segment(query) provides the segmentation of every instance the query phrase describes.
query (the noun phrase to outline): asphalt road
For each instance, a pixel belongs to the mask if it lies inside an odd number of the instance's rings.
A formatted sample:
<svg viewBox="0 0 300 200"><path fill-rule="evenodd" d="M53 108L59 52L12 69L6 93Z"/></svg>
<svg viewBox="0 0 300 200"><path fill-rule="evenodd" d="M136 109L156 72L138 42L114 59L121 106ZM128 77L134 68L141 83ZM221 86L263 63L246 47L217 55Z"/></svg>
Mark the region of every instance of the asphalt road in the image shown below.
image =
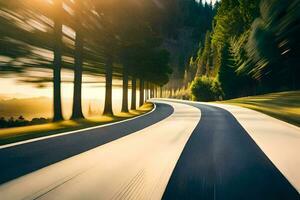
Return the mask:
<svg viewBox="0 0 300 200"><path fill-rule="evenodd" d="M0 149L0 184L37 170L52 164L89 150L143 129L164 119L173 113L173 107L166 104L157 103L155 111L147 115L137 118L137 119L124 122L113 125L86 131L76 133L33 142L24 144L2 149Z"/></svg>
<svg viewBox="0 0 300 200"><path fill-rule="evenodd" d="M5 184L0 185L0 198L12 200L17 199L141 199L179 199L260 200L300 200L299 193L282 174L253 140L231 113L221 108L197 103L166 101L156 101L157 109L148 115L129 121L110 126L15 146L8 148L0 149L0 181Z"/></svg>
<svg viewBox="0 0 300 200"><path fill-rule="evenodd" d="M300 199L299 194L262 151L238 122L228 111L212 106L195 103L188 104L194 106L201 110L201 120L187 143L171 177L163 197L164 200L189 199L210 199L233 200L296 200Z"/></svg>
<svg viewBox="0 0 300 200"><path fill-rule="evenodd" d="M201 115L200 110L191 106L175 103L168 103L173 107L174 111L169 117L165 118L154 124L143 129L87 151L63 160L6 183L0 186L0 200L38 199L41 200L79 200L86 199L90 200L115 199L161 199L169 179L183 149L191 134L199 122ZM115 134L124 131L125 125L116 132L111 134ZM130 126L138 126L138 123L134 123ZM81 145L79 144L85 141L77 141L77 145ZM169 106L159 104L164 108Z"/></svg>

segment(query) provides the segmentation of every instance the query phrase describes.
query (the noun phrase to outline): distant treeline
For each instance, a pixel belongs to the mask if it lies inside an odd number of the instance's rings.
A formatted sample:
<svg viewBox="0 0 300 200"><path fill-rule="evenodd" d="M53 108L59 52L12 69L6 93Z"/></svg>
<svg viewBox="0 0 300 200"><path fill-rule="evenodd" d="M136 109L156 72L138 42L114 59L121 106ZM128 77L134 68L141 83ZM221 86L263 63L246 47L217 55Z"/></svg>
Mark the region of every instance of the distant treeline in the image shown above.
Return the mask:
<svg viewBox="0 0 300 200"><path fill-rule="evenodd" d="M245 0L222 0L215 5L217 12L212 24L212 31L207 31L204 43L199 45L198 53L191 58L189 66L187 70L188 76L186 82L191 83L194 97L199 96L200 90L194 89L203 87L209 88L210 92L208 99L216 100L221 98L225 99L271 92L300 89L300 16L300 0L287 1L285 0L255 0L251 1ZM197 100L208 100L203 97ZM220 90L215 88L220 86Z"/></svg>
<svg viewBox="0 0 300 200"><path fill-rule="evenodd" d="M20 116L16 119L12 117L8 119L4 118L5 117L0 117L0 128L5 128L18 127L31 125L35 125L47 123L51 121L50 119L42 118L34 118L30 121L25 119L23 116Z"/></svg>

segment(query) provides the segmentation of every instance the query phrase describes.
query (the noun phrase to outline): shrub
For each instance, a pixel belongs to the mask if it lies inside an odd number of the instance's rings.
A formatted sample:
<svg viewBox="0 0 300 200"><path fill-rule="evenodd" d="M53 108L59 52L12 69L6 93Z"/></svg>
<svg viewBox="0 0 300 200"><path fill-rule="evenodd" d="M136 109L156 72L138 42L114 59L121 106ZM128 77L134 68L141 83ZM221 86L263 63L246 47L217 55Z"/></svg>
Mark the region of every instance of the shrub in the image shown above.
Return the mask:
<svg viewBox="0 0 300 200"><path fill-rule="evenodd" d="M222 92L222 90L219 83L216 79L210 78L206 76L201 76L203 77L199 77L194 80L191 85L191 90L193 98L193 100L198 101L208 101L221 100L223 95Z"/></svg>
<svg viewBox="0 0 300 200"><path fill-rule="evenodd" d="M7 121L4 117L0 117L0 128L5 128L18 127L32 125L42 124L51 122L51 120L50 119L42 118L35 118L30 121L26 120L23 116L20 116L16 119L12 117L10 117Z"/></svg>
<svg viewBox="0 0 300 200"><path fill-rule="evenodd" d="M176 91L175 90L174 98L179 99L186 100L190 100L191 98L191 92L189 87L187 88L182 88Z"/></svg>

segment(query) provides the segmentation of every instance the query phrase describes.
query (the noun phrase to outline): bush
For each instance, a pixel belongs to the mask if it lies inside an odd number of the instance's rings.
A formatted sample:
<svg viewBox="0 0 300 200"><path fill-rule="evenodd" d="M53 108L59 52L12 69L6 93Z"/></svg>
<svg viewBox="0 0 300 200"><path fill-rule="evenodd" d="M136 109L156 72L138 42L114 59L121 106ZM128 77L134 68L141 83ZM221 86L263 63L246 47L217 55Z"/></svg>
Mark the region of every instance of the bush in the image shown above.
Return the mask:
<svg viewBox="0 0 300 200"><path fill-rule="evenodd" d="M23 116L20 116L16 119L15 119L12 117L6 120L4 117L0 117L0 128L5 128L18 127L32 125L42 124L47 123L52 121L50 119L42 118L35 118L30 121L26 120Z"/></svg>
<svg viewBox="0 0 300 200"><path fill-rule="evenodd" d="M210 78L206 76L202 76L202 77L197 78L193 81L191 85L191 89L193 100L198 101L208 101L221 100L223 95L222 90L219 83L216 79Z"/></svg>
<svg viewBox="0 0 300 200"><path fill-rule="evenodd" d="M174 98L179 99L186 100L190 100L191 98L191 92L189 87L187 88L182 88L174 92L176 93L173 95Z"/></svg>

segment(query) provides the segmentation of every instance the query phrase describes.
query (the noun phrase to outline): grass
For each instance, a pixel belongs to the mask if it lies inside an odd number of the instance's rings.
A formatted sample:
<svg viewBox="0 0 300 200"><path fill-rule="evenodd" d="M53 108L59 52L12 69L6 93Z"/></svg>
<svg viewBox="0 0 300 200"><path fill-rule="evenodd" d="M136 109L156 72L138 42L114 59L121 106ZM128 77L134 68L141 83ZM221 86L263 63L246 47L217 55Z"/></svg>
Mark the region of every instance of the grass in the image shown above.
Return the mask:
<svg viewBox="0 0 300 200"><path fill-rule="evenodd" d="M300 127L300 91L290 91L288 92L273 93L262 95L256 96L252 96L241 98L229 100L227 101L219 102L217 103L222 103L235 105L240 106L258 111L264 113L273 117L295 125Z"/></svg>
<svg viewBox="0 0 300 200"><path fill-rule="evenodd" d="M42 124L40 125L35 125L22 127L10 128L0 129L0 145L2 145L21 141L35 138L40 137L52 135L64 132L72 131L85 128L96 126L119 121L135 117L142 114L148 112L153 109L153 104L147 103L141 107L137 110L126 113L119 113L114 116L106 116L94 117L85 119L77 120L68 120L59 122Z"/></svg>

